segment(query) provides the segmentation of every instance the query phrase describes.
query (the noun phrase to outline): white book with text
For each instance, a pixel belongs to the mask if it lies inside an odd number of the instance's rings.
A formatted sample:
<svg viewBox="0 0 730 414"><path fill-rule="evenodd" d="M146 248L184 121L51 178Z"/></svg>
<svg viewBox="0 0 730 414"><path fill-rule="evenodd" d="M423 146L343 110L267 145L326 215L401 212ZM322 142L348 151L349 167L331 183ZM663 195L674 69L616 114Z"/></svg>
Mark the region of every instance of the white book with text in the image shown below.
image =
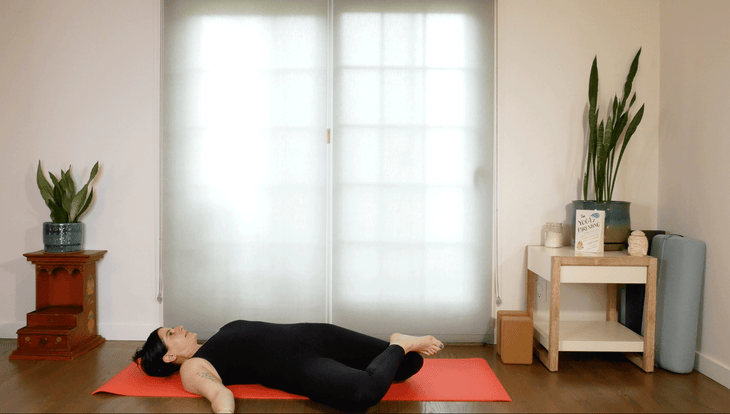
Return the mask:
<svg viewBox="0 0 730 414"><path fill-rule="evenodd" d="M604 252L604 237L605 211L599 210L576 210L575 237L575 248L576 252Z"/></svg>

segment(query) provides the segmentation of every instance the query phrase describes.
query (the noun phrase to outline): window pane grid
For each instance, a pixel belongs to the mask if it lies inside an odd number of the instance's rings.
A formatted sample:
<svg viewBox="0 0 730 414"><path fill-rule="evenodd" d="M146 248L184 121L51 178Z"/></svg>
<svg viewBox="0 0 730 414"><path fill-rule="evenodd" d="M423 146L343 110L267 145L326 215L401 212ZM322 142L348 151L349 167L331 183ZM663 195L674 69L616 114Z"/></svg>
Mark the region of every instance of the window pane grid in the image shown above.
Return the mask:
<svg viewBox="0 0 730 414"><path fill-rule="evenodd" d="M165 138L163 144L163 268L165 284L165 323L199 330L235 318L258 319L276 322L327 321L386 338L393 330L439 334L445 340L481 341L490 333L491 283L492 35L492 2L483 0L355 1L342 0L242 1L165 1ZM191 296L213 308L198 309L191 304ZM333 130L332 145L323 144L327 127ZM334 5L332 27L328 27L328 3ZM332 65L328 67L328 43L333 42Z"/></svg>
<svg viewBox="0 0 730 414"><path fill-rule="evenodd" d="M491 298L490 286L491 246L491 182L484 175L491 167L491 124L487 84L491 69L481 57L486 54L483 39L475 40L480 24L470 13L418 13L418 8L432 8L437 2L408 3L417 12L373 12L373 3L335 2L335 49L334 88L335 92L334 191L333 322L381 335L414 318L426 318L447 335L467 334L476 337L487 332ZM446 312L459 318L440 322L438 312ZM362 321L364 313L368 319L385 318L378 326ZM378 5L398 8L402 1ZM455 1L449 7L460 8L465 2Z"/></svg>

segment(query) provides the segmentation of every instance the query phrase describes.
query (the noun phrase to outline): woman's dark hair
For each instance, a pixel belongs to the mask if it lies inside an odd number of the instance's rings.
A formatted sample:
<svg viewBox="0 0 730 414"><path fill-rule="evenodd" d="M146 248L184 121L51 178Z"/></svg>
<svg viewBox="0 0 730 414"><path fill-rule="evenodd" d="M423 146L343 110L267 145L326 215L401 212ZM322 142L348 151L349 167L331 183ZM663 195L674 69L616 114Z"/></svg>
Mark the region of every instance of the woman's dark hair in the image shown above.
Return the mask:
<svg viewBox="0 0 730 414"><path fill-rule="evenodd" d="M177 364L164 362L163 357L167 352L167 348L158 334L159 327L151 333L148 338L143 347L138 349L131 359L138 364L147 375L159 377L166 377L178 371L181 367Z"/></svg>

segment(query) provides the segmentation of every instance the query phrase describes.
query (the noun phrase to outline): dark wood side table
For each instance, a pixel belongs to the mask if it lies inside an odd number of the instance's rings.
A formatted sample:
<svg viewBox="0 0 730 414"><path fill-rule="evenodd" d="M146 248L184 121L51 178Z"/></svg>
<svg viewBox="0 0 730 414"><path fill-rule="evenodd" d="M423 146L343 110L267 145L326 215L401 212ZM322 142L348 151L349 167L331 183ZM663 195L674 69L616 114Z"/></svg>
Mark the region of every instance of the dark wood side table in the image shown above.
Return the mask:
<svg viewBox="0 0 730 414"><path fill-rule="evenodd" d="M35 264L36 284L36 310L27 314L27 326L18 330L18 347L8 359L59 360L72 360L106 341L98 334L97 313L97 303L96 262L104 256L107 250L87 250L71 253L46 253L43 250L24 254L27 260Z"/></svg>

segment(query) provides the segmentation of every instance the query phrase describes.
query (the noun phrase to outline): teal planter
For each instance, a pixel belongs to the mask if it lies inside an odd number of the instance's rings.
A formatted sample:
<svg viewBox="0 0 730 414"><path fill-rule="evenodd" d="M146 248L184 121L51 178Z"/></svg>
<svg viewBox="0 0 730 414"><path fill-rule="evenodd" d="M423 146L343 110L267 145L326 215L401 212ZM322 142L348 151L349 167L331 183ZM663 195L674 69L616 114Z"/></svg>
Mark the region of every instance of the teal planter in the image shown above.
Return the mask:
<svg viewBox="0 0 730 414"><path fill-rule="evenodd" d="M44 251L48 253L65 253L81 251L83 243L83 223L61 223L45 222L43 225L43 235Z"/></svg>
<svg viewBox="0 0 730 414"><path fill-rule="evenodd" d="M628 239L631 233L630 210L630 202L620 201L600 202L592 201L574 200L570 226L574 229L575 223L575 210L601 210L605 211L604 245L604 251L615 251L627 248L628 244ZM574 231L571 236L573 246L575 236Z"/></svg>

